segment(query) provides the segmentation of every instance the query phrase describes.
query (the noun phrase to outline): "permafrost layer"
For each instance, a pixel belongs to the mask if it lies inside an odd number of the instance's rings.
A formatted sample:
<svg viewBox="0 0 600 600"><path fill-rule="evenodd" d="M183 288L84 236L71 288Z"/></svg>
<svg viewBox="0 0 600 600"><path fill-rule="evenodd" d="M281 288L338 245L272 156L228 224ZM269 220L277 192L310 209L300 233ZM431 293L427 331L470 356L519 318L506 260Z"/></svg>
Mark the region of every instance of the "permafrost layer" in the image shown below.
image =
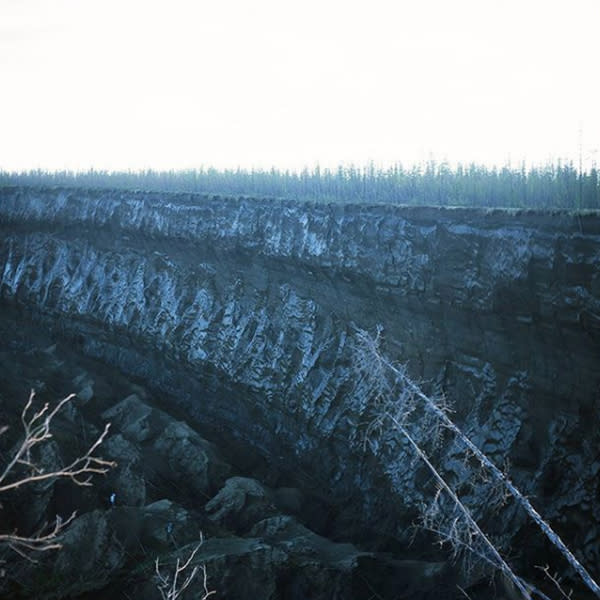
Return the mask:
<svg viewBox="0 0 600 600"><path fill-rule="evenodd" d="M478 444L497 461L512 460L514 477L542 507L547 517L570 524L572 540L595 565L600 558L600 509L598 504L600 371L600 217L596 214L549 213L319 204L167 194L55 189L7 188L0 190L0 287L2 302L22 306L81 343L83 349L172 393L195 420L261 451L279 468L308 470L320 487L360 509L365 524L395 513L398 532L422 497L414 462L405 455L410 451L387 432L374 442L376 457L363 448L364 422L371 417L368 393L354 369L350 342L355 328L383 327L387 351L428 387L441 387L455 407L456 417ZM450 449L445 459L447 472L460 471ZM506 526L517 532L520 520Z"/></svg>

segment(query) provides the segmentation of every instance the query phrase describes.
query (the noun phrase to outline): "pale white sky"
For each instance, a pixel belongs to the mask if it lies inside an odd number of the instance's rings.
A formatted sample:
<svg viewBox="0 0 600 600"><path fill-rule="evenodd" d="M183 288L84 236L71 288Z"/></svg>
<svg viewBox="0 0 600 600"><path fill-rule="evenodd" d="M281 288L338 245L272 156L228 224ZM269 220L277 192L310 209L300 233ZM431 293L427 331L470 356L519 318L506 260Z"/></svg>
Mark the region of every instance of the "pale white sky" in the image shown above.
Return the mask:
<svg viewBox="0 0 600 600"><path fill-rule="evenodd" d="M46 168L97 169L219 167L266 167L299 168L316 164L412 162L429 158L497 163L567 158L577 161L580 123L586 162L600 157L592 151L600 147L600 0L45 0L0 0L0 169Z"/></svg>

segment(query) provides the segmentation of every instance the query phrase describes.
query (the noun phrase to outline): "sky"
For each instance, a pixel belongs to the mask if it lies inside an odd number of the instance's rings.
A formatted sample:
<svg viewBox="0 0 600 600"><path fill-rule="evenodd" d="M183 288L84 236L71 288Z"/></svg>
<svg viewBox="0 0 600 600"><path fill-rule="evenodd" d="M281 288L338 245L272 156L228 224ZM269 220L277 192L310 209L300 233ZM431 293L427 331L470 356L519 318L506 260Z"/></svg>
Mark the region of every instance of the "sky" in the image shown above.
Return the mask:
<svg viewBox="0 0 600 600"><path fill-rule="evenodd" d="M497 165L572 160L577 164L580 153L587 166L600 161L600 52L598 40L599 0L0 0L0 169L183 169L203 166L298 169L315 166L413 163L429 159Z"/></svg>

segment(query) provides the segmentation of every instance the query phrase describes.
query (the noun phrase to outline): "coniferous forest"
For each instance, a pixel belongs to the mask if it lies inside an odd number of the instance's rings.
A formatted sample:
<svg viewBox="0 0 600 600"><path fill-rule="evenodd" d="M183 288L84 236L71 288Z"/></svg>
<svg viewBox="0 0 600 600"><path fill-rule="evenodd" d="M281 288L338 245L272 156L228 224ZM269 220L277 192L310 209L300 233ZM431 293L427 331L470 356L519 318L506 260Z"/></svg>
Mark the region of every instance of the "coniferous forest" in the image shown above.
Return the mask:
<svg viewBox="0 0 600 600"><path fill-rule="evenodd" d="M408 168L399 163L384 169L369 165L365 167L341 166L336 169L308 168L299 171L198 168L191 170L164 171L152 170L117 172L90 169L86 171L52 171L0 172L0 185L73 186L91 188L113 188L133 190L192 192L222 195L285 198L307 201L388 203L414 205L563 209L600 209L600 181L596 164L586 170L577 169L573 164L552 163L541 166L515 168L509 165L498 168L473 164L450 167L447 163L431 161Z"/></svg>

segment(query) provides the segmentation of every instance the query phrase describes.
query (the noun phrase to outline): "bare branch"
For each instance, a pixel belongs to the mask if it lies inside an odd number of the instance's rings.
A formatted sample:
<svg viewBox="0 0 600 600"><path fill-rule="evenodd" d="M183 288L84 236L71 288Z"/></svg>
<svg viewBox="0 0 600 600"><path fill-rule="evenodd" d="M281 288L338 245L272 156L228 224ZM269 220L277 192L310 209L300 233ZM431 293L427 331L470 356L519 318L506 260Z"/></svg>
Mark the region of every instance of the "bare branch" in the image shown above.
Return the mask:
<svg viewBox="0 0 600 600"><path fill-rule="evenodd" d="M207 571L204 564L199 564L193 565L192 569L186 573L196 555L203 543L203 538L201 533L199 542L194 548L186 560L182 563L180 558L177 558L174 572L171 574L162 574L160 567L158 556L155 561L155 573L157 584L157 588L161 596L162 600L178 600L200 572L202 575L202 582L204 593L201 600L205 600L217 592L213 591L209 591L207 585ZM180 577L184 578L182 583L180 583Z"/></svg>
<svg viewBox="0 0 600 600"><path fill-rule="evenodd" d="M94 455L108 434L110 424L106 424L105 429L84 454L63 467L47 471L40 467L32 457L32 451L50 440L53 436L51 431L52 421L62 408L76 396L72 394L58 402L53 409L47 402L37 411L31 414L35 394L33 389L21 414L21 421L23 428L23 439L17 448L0 475L0 493L20 488L24 486L41 482L50 482L60 478L69 479L79 486L90 486L92 476L96 474L105 474L117 464L112 461L108 461ZM58 549L62 546L57 539L64 529L75 517L77 513L73 513L64 521L59 515L52 526L44 525L35 533L29 536L22 536L16 532L0 534L0 544L6 544L15 551L31 561L28 552L41 552ZM27 470L26 474L18 473L23 467ZM8 427L4 426L0 430L1 435Z"/></svg>
<svg viewBox="0 0 600 600"><path fill-rule="evenodd" d="M95 474L105 474L117 464L92 455L103 442L110 428L110 423L106 424L105 428L102 433L83 455L77 458L68 465L57 470L46 472L36 466L31 458L31 452L33 448L52 438L51 427L52 420L64 405L76 396L71 394L59 402L53 410L49 411L49 405L45 404L43 408L29 418L28 413L33 401L34 395L33 390L21 415L24 431L24 439L0 476L0 493L36 482L60 478L68 478L78 485L83 486L91 486L91 476ZM6 481L17 465L26 466L31 469L32 474L18 478L13 481Z"/></svg>
<svg viewBox="0 0 600 600"><path fill-rule="evenodd" d="M31 562L38 562L27 554L28 551L35 552L43 552L51 550L60 549L63 545L57 541L58 537L62 532L76 517L76 512L73 512L66 520L62 520L61 516L57 516L53 525L49 528L48 524L44 524L37 532L30 536L19 536L16 531L10 534L0 534L0 543L6 543L13 550Z"/></svg>
<svg viewBox="0 0 600 600"><path fill-rule="evenodd" d="M572 600L573 591L571 588L568 593L563 589L561 579L557 573L552 574L549 565L546 565L543 567L536 565L536 568L542 571L548 579L552 582L555 587L559 592L564 600Z"/></svg>

